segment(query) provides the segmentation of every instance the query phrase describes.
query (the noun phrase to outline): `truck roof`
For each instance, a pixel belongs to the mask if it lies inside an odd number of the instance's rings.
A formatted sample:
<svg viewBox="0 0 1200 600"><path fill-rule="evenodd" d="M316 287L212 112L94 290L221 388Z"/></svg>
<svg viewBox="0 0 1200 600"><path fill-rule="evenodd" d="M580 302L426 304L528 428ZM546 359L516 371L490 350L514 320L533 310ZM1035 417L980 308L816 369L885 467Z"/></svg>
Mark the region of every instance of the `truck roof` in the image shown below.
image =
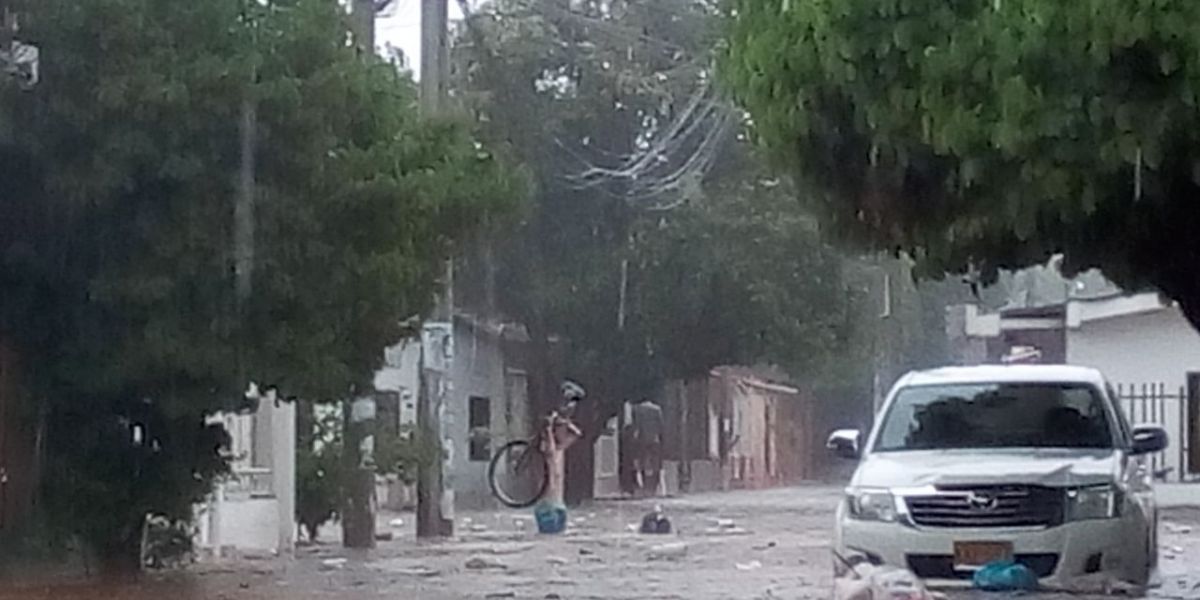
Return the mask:
<svg viewBox="0 0 1200 600"><path fill-rule="evenodd" d="M949 367L909 372L897 384L907 386L984 383L1085 383L1101 387L1105 386L1105 380L1098 370L1086 367L1067 365L983 365L964 367Z"/></svg>

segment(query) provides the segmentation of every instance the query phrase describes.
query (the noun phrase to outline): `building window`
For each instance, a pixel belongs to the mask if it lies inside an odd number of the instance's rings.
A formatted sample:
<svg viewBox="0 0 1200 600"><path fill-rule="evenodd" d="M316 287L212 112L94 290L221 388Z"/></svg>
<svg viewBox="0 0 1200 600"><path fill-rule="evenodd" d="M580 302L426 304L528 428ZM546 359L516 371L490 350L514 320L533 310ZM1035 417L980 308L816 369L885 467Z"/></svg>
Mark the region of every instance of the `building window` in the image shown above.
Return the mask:
<svg viewBox="0 0 1200 600"><path fill-rule="evenodd" d="M489 398L472 396L469 400L469 458L473 461L489 461L491 452L491 402Z"/></svg>

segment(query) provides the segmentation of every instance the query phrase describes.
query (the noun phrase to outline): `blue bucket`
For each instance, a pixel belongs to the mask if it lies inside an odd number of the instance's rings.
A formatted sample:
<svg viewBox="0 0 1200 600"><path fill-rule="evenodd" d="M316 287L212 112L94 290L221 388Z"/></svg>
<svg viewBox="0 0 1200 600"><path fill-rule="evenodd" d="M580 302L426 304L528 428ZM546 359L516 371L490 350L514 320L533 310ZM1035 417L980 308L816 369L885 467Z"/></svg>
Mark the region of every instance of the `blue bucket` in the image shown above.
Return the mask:
<svg viewBox="0 0 1200 600"><path fill-rule="evenodd" d="M534 508L534 514L539 533L544 534L560 534L565 530L567 522L567 510L565 506L558 504L543 503Z"/></svg>

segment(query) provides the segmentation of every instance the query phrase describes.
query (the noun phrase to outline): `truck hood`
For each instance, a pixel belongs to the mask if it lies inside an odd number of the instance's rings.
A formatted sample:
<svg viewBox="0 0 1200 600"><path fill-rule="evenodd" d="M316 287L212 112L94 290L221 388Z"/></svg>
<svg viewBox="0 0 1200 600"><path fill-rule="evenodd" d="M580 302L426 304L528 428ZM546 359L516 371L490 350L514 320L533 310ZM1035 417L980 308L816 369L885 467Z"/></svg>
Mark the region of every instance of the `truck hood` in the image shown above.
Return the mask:
<svg viewBox="0 0 1200 600"><path fill-rule="evenodd" d="M1122 462L1122 453L1113 450L1025 449L986 450L915 451L868 454L859 466L852 480L854 486L886 488L965 484L1020 484L1056 487L1103 484L1118 481Z"/></svg>

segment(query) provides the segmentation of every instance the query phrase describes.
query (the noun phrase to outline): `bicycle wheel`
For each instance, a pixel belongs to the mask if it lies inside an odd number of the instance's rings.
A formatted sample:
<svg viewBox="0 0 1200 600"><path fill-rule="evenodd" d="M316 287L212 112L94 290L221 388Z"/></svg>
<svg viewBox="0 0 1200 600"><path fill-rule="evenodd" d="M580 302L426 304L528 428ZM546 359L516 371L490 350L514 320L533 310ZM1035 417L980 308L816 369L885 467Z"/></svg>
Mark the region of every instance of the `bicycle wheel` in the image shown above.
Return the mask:
<svg viewBox="0 0 1200 600"><path fill-rule="evenodd" d="M518 440L509 443L499 449L493 457L489 466L489 482L494 496L503 504L512 508L526 508L532 506L541 498L549 484L549 473L546 458L540 449L527 440Z"/></svg>

